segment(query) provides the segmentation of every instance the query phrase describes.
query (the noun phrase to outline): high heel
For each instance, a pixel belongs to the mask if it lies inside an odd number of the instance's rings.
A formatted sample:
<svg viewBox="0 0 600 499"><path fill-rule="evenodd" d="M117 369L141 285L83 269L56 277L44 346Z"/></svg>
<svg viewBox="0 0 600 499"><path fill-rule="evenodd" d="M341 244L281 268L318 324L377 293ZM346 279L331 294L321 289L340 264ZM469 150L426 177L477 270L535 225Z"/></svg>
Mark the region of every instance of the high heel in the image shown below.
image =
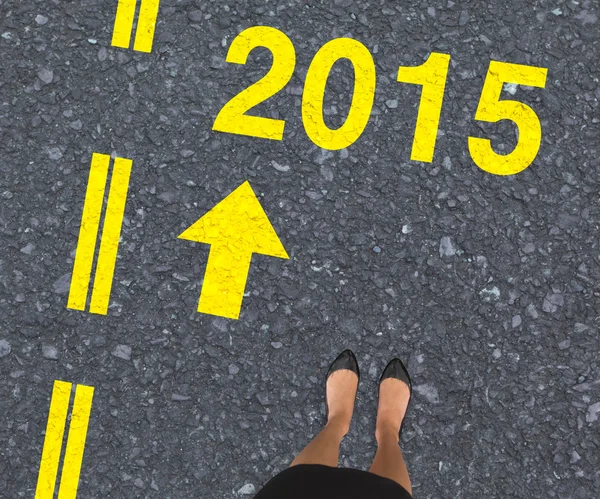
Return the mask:
<svg viewBox="0 0 600 499"><path fill-rule="evenodd" d="M358 362L354 354L350 349L346 349L334 360L330 366L325 379L326 405L326 422L328 421L329 411L327 400L327 381L333 372L343 369L347 369L353 371L357 376L360 381L360 373L359 369Z"/></svg>
<svg viewBox="0 0 600 499"><path fill-rule="evenodd" d="M412 383L408 371L401 360L398 358L394 358L386 366L383 371L379 381L379 391L381 383L384 379L391 378L397 379L405 383L409 388L409 399L406 411L408 411L408 407L412 398ZM404 417L401 424L399 432L399 438L401 437L402 429L406 418Z"/></svg>

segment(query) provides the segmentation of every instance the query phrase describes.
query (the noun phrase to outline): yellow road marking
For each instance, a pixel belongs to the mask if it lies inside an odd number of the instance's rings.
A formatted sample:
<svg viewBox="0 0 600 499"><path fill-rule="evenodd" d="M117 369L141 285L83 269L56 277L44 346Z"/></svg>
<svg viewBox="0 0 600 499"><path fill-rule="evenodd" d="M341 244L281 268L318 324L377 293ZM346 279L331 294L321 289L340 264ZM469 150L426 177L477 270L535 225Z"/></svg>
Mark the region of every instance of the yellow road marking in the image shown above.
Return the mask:
<svg viewBox="0 0 600 499"><path fill-rule="evenodd" d="M422 88L410 159L414 161L432 162L436 143L449 63L450 63L450 54L432 52L424 63L415 67L399 67L397 81L412 84L421 85Z"/></svg>
<svg viewBox="0 0 600 499"><path fill-rule="evenodd" d="M211 245L197 312L238 319L240 311L252 255L254 253L288 259L289 257L251 187L247 180L216 205L178 237L184 239Z"/></svg>
<svg viewBox="0 0 600 499"><path fill-rule="evenodd" d="M98 231L102 208L103 200L109 165L110 156L97 153L93 155L87 188L73 269L67 308L84 311L86 302Z"/></svg>
<svg viewBox="0 0 600 499"><path fill-rule="evenodd" d="M137 0L119 0L115 17L115 21L113 31L112 46L116 46L122 48L129 48L132 28Z"/></svg>
<svg viewBox="0 0 600 499"><path fill-rule="evenodd" d="M73 383L55 380L51 398L48 419L35 495L35 499L52 499L54 495L64 432L67 418L72 387ZM65 455L62 469L58 499L75 499L77 492L92 402L94 387L82 385L76 385L74 404L66 445Z"/></svg>
<svg viewBox="0 0 600 499"><path fill-rule="evenodd" d="M110 159L108 155L94 153L92 160L74 263L67 308L78 310L85 310L91 276L91 272L98 237L104 194L106 188ZM131 159L115 157L101 239L90 305L90 313L107 314L127 194L132 164Z"/></svg>
<svg viewBox="0 0 600 499"><path fill-rule="evenodd" d="M252 252L248 251L240 254L235 254L229 246L224 244L214 244L210 250L202 288L197 310L199 312L230 318L238 319L240 312L251 261Z"/></svg>
<svg viewBox="0 0 600 499"><path fill-rule="evenodd" d="M101 240L95 277L90 306L90 313L106 314L107 313L115 266L129 182L132 160L123 158L115 158L115 162L111 182Z"/></svg>
<svg viewBox="0 0 600 499"><path fill-rule="evenodd" d="M134 46L134 50L150 53L152 48L155 28L160 0L141 0L135 39ZM113 31L112 46L129 49L137 0L119 0L115 17L115 21Z"/></svg>
<svg viewBox="0 0 600 499"><path fill-rule="evenodd" d="M142 0L140 10L134 46L134 50L150 53L151 52L160 0Z"/></svg>
<svg viewBox="0 0 600 499"><path fill-rule="evenodd" d="M51 399L48 419L40 466L36 490L35 499L51 499L54 495L56 479L60 456L72 385L71 383L56 380L54 384Z"/></svg>
<svg viewBox="0 0 600 499"><path fill-rule="evenodd" d="M77 385L75 394L74 403L68 434L66 448L61 477L58 499L74 499L76 498L84 450L94 391L94 387L82 385Z"/></svg>

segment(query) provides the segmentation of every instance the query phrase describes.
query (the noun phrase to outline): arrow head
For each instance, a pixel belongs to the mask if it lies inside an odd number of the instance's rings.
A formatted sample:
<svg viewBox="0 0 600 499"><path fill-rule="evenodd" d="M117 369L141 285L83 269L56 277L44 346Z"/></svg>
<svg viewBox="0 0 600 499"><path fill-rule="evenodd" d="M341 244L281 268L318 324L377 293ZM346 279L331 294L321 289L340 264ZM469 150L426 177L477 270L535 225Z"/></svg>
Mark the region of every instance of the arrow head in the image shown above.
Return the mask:
<svg viewBox="0 0 600 499"><path fill-rule="evenodd" d="M252 252L270 256L288 259L289 257L270 222L248 181L245 181L192 225L177 237L182 239L214 245L224 246L228 248L232 256L238 254Z"/></svg>

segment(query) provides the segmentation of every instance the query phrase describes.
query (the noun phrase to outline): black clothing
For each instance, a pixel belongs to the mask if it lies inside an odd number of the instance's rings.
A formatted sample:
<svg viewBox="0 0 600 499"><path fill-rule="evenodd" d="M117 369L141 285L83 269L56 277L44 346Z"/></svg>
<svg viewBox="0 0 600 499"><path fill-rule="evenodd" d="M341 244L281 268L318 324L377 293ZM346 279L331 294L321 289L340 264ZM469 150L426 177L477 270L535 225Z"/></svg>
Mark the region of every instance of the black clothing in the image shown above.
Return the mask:
<svg viewBox="0 0 600 499"><path fill-rule="evenodd" d="M412 499L411 495L406 489L396 482L367 471L348 468L338 468L317 464L300 464L285 469L271 479L258 493L253 499L364 499L368 498L387 499Z"/></svg>

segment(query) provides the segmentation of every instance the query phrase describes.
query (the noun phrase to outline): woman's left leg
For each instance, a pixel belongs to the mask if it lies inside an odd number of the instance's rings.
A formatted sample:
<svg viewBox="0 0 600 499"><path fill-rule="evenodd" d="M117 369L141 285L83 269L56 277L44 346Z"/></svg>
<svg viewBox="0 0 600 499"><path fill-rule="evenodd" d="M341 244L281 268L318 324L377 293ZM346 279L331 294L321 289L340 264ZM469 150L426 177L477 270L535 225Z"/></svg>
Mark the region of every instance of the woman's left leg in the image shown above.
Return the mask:
<svg viewBox="0 0 600 499"><path fill-rule="evenodd" d="M301 464L321 464L334 467L338 467L339 453L339 447L342 439L349 430L354 406L354 402L358 385L358 378L355 373L347 369L342 369L332 373L328 379L326 392L329 409L329 416L327 424L321 431L300 453L293 461L290 466Z"/></svg>
<svg viewBox="0 0 600 499"><path fill-rule="evenodd" d="M301 464L321 464L334 467L338 467L339 455L339 448L342 438L348 432L343 430L341 425L330 420L320 433L303 449L293 461L290 466Z"/></svg>

